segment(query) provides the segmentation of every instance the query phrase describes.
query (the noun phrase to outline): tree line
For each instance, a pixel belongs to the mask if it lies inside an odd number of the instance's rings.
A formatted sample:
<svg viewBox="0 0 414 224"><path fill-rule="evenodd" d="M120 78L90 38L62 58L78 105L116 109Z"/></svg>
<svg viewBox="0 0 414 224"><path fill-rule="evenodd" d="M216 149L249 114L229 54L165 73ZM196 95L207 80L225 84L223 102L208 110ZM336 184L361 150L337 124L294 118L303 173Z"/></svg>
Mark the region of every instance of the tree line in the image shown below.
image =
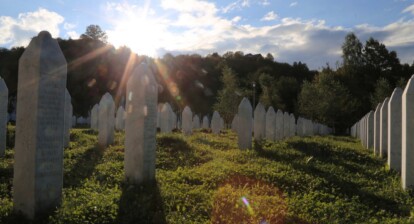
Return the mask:
<svg viewBox="0 0 414 224"><path fill-rule="evenodd" d="M90 25L79 39L57 39L68 64L68 74L67 87L71 95L75 116L87 116L94 104L98 103L103 93L110 92L118 105L124 104L126 97L126 82L134 67L144 61L149 64L154 73L159 84L159 102L170 102L175 111L181 111L188 104L196 115L212 114L213 110L218 110L228 124L236 112L238 104L243 96L248 97L252 103L262 102L265 106L270 106L323 123L335 128L338 133L342 133L361 116L371 109L375 109L376 104L391 94L395 86L403 87L414 70L414 65L401 64L395 52L387 49L385 45L371 38L363 45L353 33L347 35L342 46L342 60L334 70L328 65L320 71L310 70L305 63L297 62L290 64L275 61L271 54L266 55L245 53L241 51L229 52L222 55L215 53L203 56L197 54L181 55L166 54L161 58L152 58L134 53L126 46L116 48L107 42L106 34L96 25ZM23 46L9 49L0 48L0 75L5 81L9 89L9 112L15 110L18 78L18 61L24 50Z"/></svg>

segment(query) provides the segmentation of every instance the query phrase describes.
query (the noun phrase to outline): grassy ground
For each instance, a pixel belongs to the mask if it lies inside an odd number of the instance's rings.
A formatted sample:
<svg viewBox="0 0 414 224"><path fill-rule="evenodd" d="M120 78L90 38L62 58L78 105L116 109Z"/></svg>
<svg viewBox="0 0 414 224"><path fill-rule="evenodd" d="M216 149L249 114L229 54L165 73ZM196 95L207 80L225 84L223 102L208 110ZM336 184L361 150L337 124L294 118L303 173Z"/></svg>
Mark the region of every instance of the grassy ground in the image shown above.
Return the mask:
<svg viewBox="0 0 414 224"><path fill-rule="evenodd" d="M268 142L255 143L254 150L241 151L237 149L237 138L234 133L226 132L218 136L200 130L190 137L185 137L178 133L157 135L157 165L156 183L140 186L124 183L123 160L124 133L116 133L116 143L102 151L96 147L97 139L96 133L88 129L73 129L71 135L71 142L64 155L64 185L62 206L49 216L41 220L34 220L38 223L249 223L405 223L414 222L412 211L414 198L411 192L401 190L399 174L387 169L384 161L373 157L371 153L361 147L359 142L349 137L296 137L276 143ZM13 141L8 141L8 147L5 158L0 158L0 223L23 223L27 221L21 216L12 213ZM9 138L13 139L13 128L9 132Z"/></svg>

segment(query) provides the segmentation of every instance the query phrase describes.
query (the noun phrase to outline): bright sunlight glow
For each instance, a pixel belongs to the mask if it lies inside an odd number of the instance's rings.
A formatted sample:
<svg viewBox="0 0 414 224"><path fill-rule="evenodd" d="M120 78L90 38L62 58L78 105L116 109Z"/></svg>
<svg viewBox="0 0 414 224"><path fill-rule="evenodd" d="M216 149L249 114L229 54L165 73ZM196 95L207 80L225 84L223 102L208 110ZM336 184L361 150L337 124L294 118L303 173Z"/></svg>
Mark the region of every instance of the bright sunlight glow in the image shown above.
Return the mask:
<svg viewBox="0 0 414 224"><path fill-rule="evenodd" d="M132 15L130 14L119 20L115 22L115 29L108 32L108 39L115 47L126 46L136 53L140 55L145 55L153 57L157 56L157 51L161 46L166 39L165 34L168 32L165 32L165 26L162 19L154 19L146 17L146 15Z"/></svg>

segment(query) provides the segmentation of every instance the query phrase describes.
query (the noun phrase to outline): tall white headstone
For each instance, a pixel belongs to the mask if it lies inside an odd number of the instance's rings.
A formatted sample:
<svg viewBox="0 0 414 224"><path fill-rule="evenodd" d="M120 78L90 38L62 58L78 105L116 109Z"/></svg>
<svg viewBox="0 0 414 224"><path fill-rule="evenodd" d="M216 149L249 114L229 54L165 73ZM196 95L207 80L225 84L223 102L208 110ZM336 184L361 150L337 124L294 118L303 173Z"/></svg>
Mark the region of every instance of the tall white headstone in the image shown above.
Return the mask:
<svg viewBox="0 0 414 224"><path fill-rule="evenodd" d="M1 157L5 154L6 144L7 125L8 117L7 109L8 105L8 89L3 79L0 78L0 157Z"/></svg>
<svg viewBox="0 0 414 224"><path fill-rule="evenodd" d="M200 127L200 120L198 116L199 115L195 115L193 118L193 124L192 122L193 128L194 129L199 129Z"/></svg>
<svg viewBox="0 0 414 224"><path fill-rule="evenodd" d="M99 130L98 137L98 145L101 147L106 147L114 142L115 110L115 105L112 97L109 93L105 93L102 97L100 102L99 105L99 113L98 132Z"/></svg>
<svg viewBox="0 0 414 224"><path fill-rule="evenodd" d="M161 110L160 119L160 128L162 133L171 133L172 131L172 122L173 118L171 106L170 107L169 103L165 103L162 108Z"/></svg>
<svg viewBox="0 0 414 224"><path fill-rule="evenodd" d="M14 210L21 212L32 219L39 214L52 212L61 202L63 179L64 118L65 94L67 75L67 63L57 41L46 31L41 31L30 43L19 60L17 96L17 114L14 164L13 197Z"/></svg>
<svg viewBox="0 0 414 224"><path fill-rule="evenodd" d="M127 180L136 183L151 182L155 181L156 139L157 112L158 90L158 85L152 71L148 67L146 64L143 63L134 69L128 81L126 91L127 100L126 101L125 140L125 154L124 159L125 173Z"/></svg>
<svg viewBox="0 0 414 224"><path fill-rule="evenodd" d="M252 147L252 107L248 99L247 98L243 98L238 108L238 145L240 149L251 149Z"/></svg>
<svg viewBox="0 0 414 224"><path fill-rule="evenodd" d="M290 130L289 135L292 137L296 135L296 122L295 118L293 114L291 114L289 115L290 119L290 124L289 126Z"/></svg>
<svg viewBox="0 0 414 224"><path fill-rule="evenodd" d="M283 125L284 123L283 130L283 138L287 138L289 137L290 125L290 118L288 113L286 112L284 112L283 115Z"/></svg>
<svg viewBox="0 0 414 224"><path fill-rule="evenodd" d="M303 119L302 117L298 117L297 122L296 128L296 132L298 136L303 136Z"/></svg>
<svg viewBox="0 0 414 224"><path fill-rule="evenodd" d="M123 107L124 106L120 106L117 111L116 113L116 117L115 126L116 130L124 130L125 128L125 111Z"/></svg>
<svg viewBox="0 0 414 224"><path fill-rule="evenodd" d="M380 153L380 122L381 124L380 115L382 103L379 103L376 108L374 115L374 153L375 155L379 155ZM356 127L356 136L358 131L358 130Z"/></svg>
<svg viewBox="0 0 414 224"><path fill-rule="evenodd" d="M97 130L98 129L99 117L99 104L95 104L93 108L92 107L91 116L91 129Z"/></svg>
<svg viewBox="0 0 414 224"><path fill-rule="evenodd" d="M65 90L65 102L64 121L64 147L68 147L70 142L70 131L72 124L72 116L73 110L71 101L71 97L69 92L66 88Z"/></svg>
<svg viewBox="0 0 414 224"><path fill-rule="evenodd" d="M371 111L368 113L367 120L367 148L369 149L373 148L374 136L374 113L375 112Z"/></svg>
<svg viewBox="0 0 414 224"><path fill-rule="evenodd" d="M208 129L209 127L209 118L206 116L204 116L203 119L202 128L204 129Z"/></svg>
<svg viewBox="0 0 414 224"><path fill-rule="evenodd" d="M414 76L412 76L408 82L403 93L402 98L402 157L401 172L402 182L402 186L404 189L409 188L413 188L414 184L414 140L413 136L414 130Z"/></svg>
<svg viewBox="0 0 414 224"><path fill-rule="evenodd" d="M387 150L388 144L388 105L389 99L388 97L383 101L382 106L380 112L380 157L385 157L388 152L388 148Z"/></svg>
<svg viewBox="0 0 414 224"><path fill-rule="evenodd" d="M184 135L191 135L192 133L192 113L191 109L187 106L186 106L183 111L182 114L182 130Z"/></svg>
<svg viewBox="0 0 414 224"><path fill-rule="evenodd" d="M255 111L254 112L254 139L257 140L261 140L265 138L266 128L266 111L264 105L259 102L256 107Z"/></svg>
<svg viewBox="0 0 414 224"><path fill-rule="evenodd" d="M215 134L220 134L220 133L221 127L220 129L221 124L219 123L221 123L221 119L220 114L216 111L215 110L212 117L211 126L212 132Z"/></svg>
<svg viewBox="0 0 414 224"><path fill-rule="evenodd" d="M236 114L233 119L231 125L232 132L233 131L237 133L238 127L237 129L238 121L238 115Z"/></svg>
<svg viewBox="0 0 414 224"><path fill-rule="evenodd" d="M401 88L395 88L390 98L388 105L388 148L387 146L388 152L388 156L387 161L390 168L400 172L401 170L401 150L402 136L401 132L402 128L401 118L402 114L402 94L403 92Z"/></svg>
<svg viewBox="0 0 414 224"><path fill-rule="evenodd" d="M272 106L270 106L267 111L266 114L266 121L265 128L266 132L265 136L267 140L271 141L275 141L276 133L276 114Z"/></svg>
<svg viewBox="0 0 414 224"><path fill-rule="evenodd" d="M284 113L279 108L276 113L275 124L275 140L282 140L284 137Z"/></svg>

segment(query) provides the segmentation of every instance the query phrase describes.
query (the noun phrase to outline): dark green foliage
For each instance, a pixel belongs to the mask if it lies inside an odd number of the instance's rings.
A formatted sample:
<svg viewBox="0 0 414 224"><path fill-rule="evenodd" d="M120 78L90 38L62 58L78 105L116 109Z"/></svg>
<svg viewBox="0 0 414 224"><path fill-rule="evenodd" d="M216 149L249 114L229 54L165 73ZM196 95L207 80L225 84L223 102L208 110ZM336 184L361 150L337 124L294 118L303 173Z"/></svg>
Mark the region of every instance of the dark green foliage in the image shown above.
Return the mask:
<svg viewBox="0 0 414 224"><path fill-rule="evenodd" d="M372 153L362 148L359 141L348 137L296 137L278 142L254 142L254 150L242 151L237 148L237 137L234 133L226 131L219 135L196 131L192 136L185 137L179 133L157 136L156 182L142 185L134 185L124 181L123 160L123 149L124 135L121 131L116 133L114 144L103 150L96 147L97 139L96 132L86 129L72 129L70 147L64 150L64 177L63 204L49 217L33 221L36 223L222 223L257 223L261 221L272 223L405 223L412 222L414 199L410 192L402 191L400 184L401 180L398 173L388 170L385 161L374 157ZM12 212L12 193L13 149L7 148L5 157L0 159L0 223L28 223L23 216ZM243 198L249 202L249 207L244 203Z"/></svg>

